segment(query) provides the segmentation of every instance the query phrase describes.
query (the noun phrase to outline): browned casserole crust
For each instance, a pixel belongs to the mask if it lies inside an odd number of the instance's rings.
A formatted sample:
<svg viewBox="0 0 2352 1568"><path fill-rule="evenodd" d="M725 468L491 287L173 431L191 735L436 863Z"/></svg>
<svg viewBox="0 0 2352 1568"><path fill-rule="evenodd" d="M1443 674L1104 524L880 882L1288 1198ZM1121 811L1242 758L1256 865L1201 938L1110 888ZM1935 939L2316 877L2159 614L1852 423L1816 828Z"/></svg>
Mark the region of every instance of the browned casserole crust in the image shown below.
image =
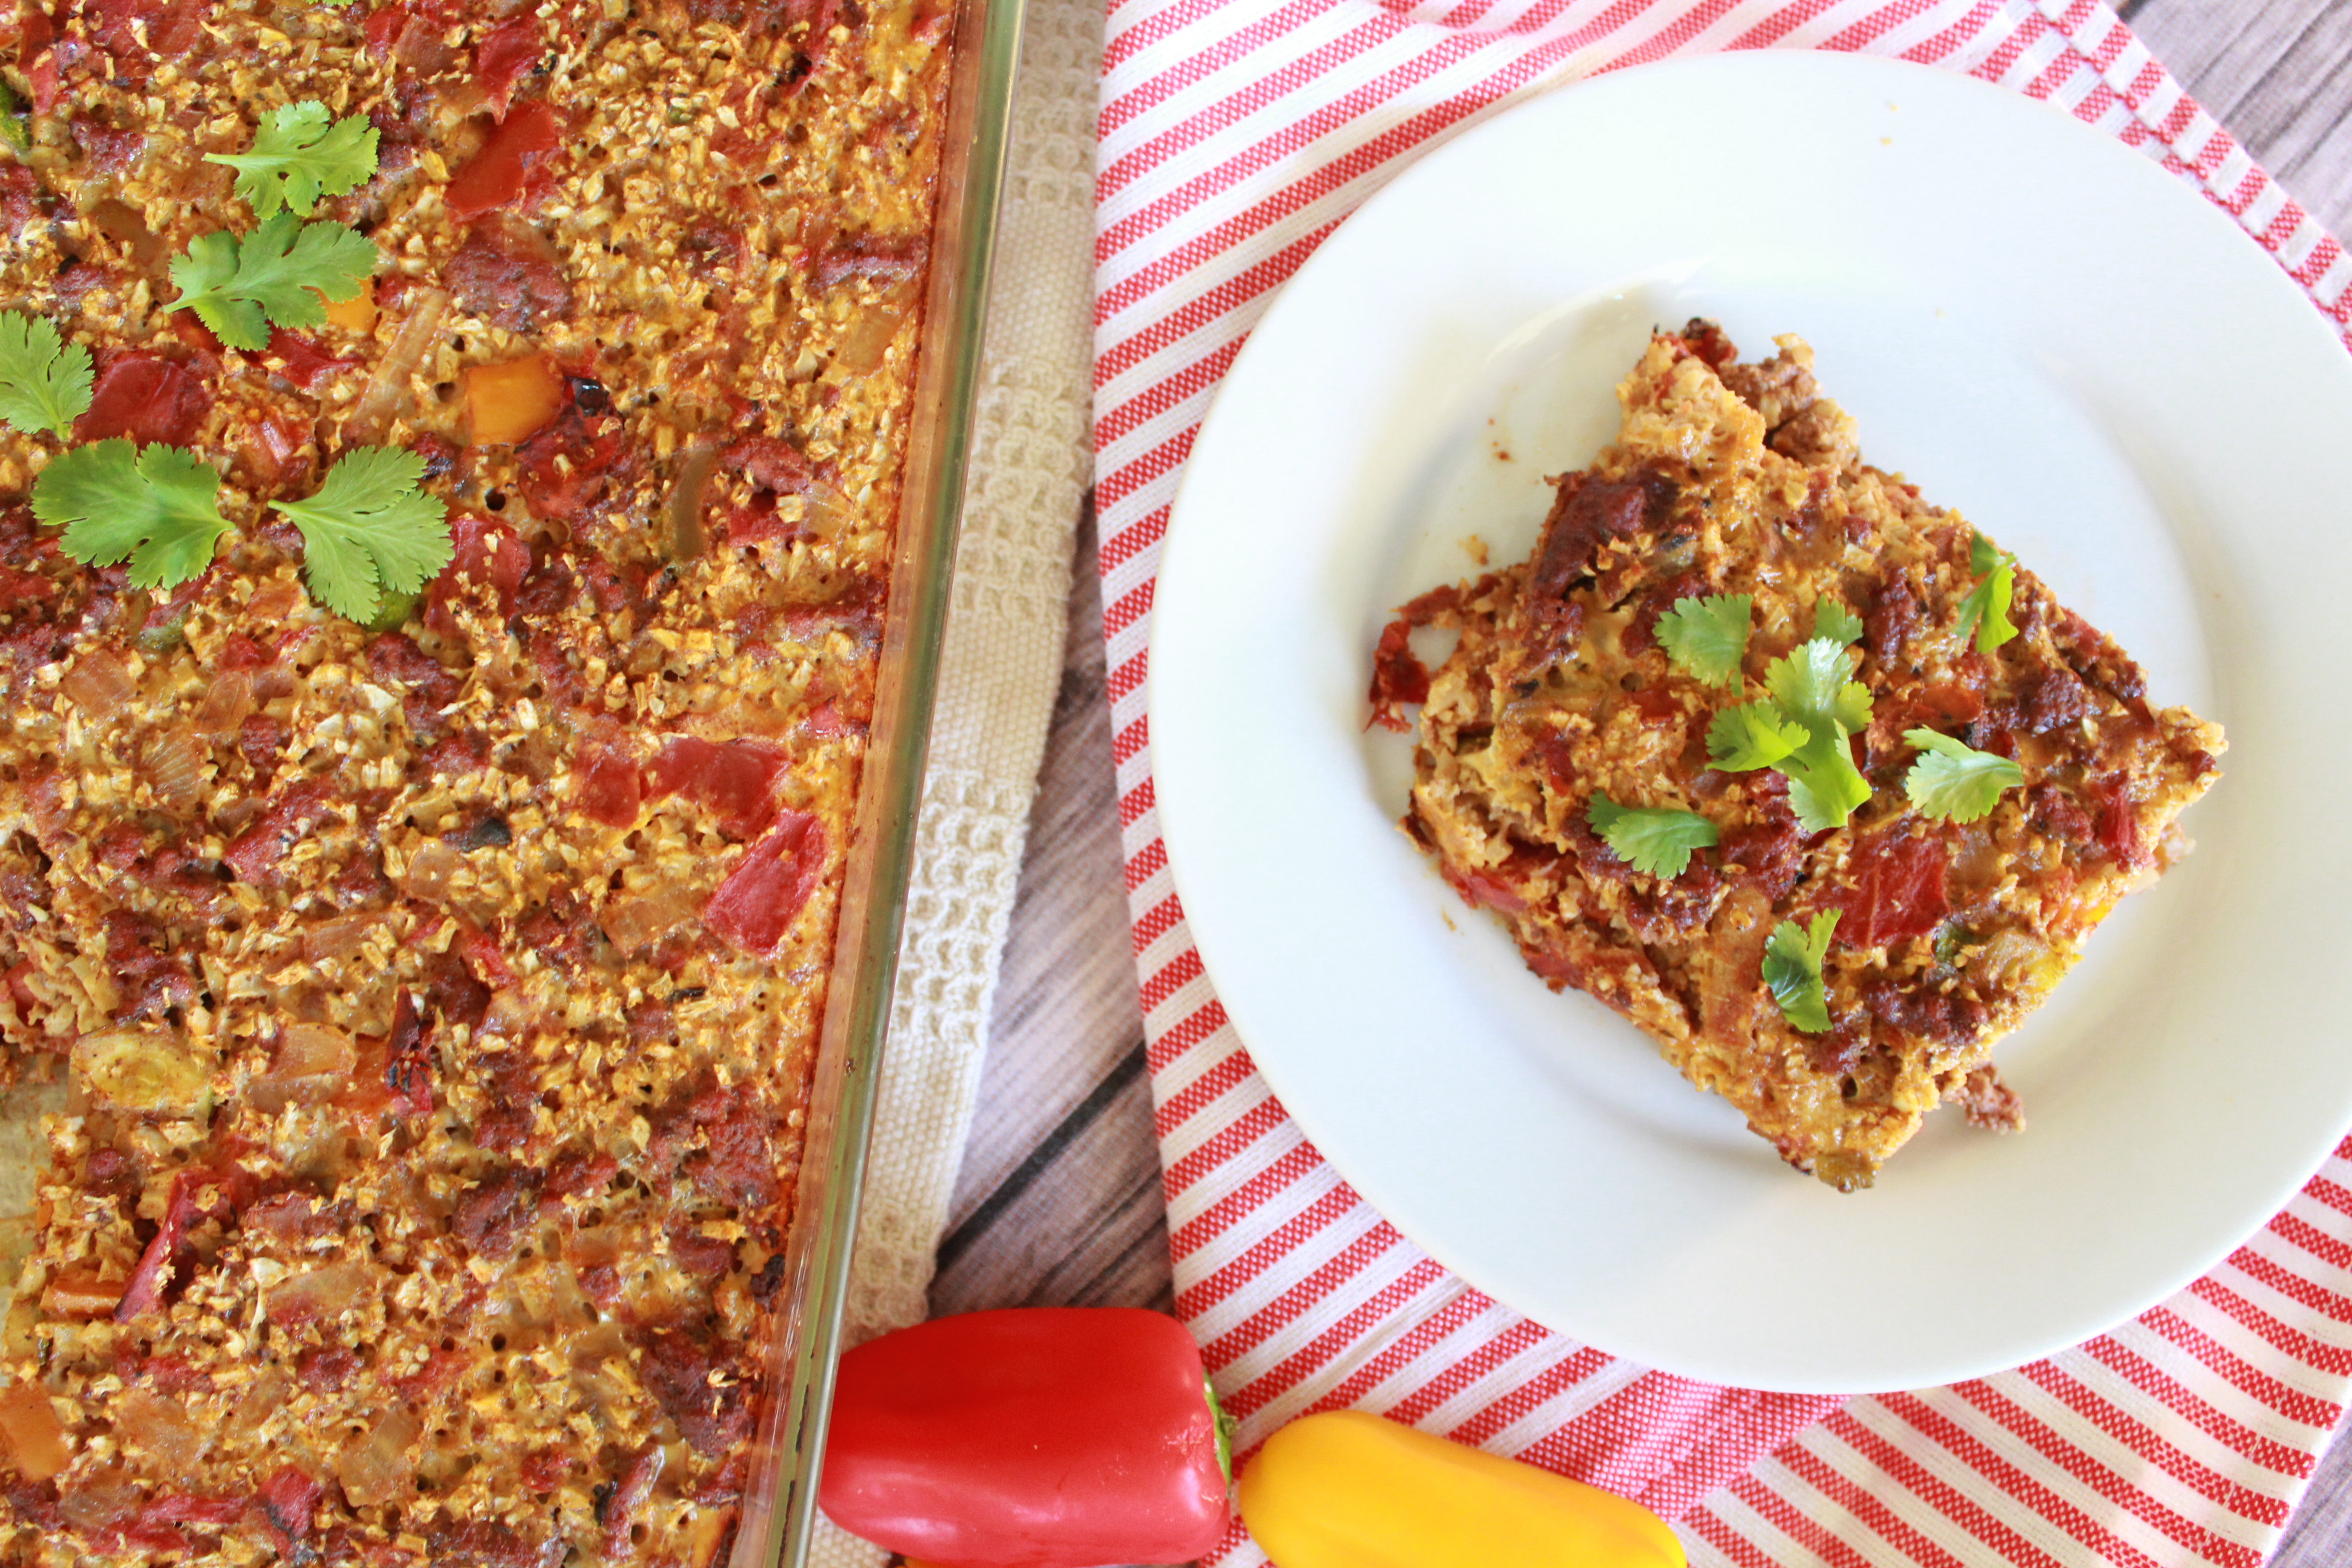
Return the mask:
<svg viewBox="0 0 2352 1568"><path fill-rule="evenodd" d="M1772 360L1747 365L1710 323L1658 337L1620 389L1622 431L1590 470L1567 475L1529 561L1416 599L1384 637L1375 660L1374 716L1402 729L1395 706L1423 698L1408 827L1465 899L1506 921L1530 967L1555 989L1575 985L1636 1022L1693 1084L1726 1097L1787 1162L1844 1191L1863 1186L1941 1100L1961 1100L1972 1123L2018 1126L2018 1106L1990 1067L1990 1047L2042 1002L2115 902L2187 850L2174 818L2215 780L2221 732L2182 708L2153 708L2135 663L2020 566L2010 614L2021 634L1987 656L1960 623L1974 582L1969 523L1859 458L1852 421L1815 387L1809 348L1788 336ZM1709 719L1736 698L1685 674L1657 643L1658 618L1685 598L1748 594L1755 615L1742 671L1748 697L1771 662L1810 637L1824 598L1863 617L1858 675L1874 707L1851 752L1873 793L1844 827L1807 834L1792 813L1781 774L1710 766ZM2024 779L1977 822L1937 821L1914 806L1903 787L1921 727L2017 762ZM1587 817L1596 794L1620 805L1698 812L1720 835L1672 879L1638 872L1601 839ZM1830 1029L1792 1028L1760 974L1769 931L1840 911L1824 969ZM1432 676L1405 642L1420 625L1458 629L1459 647Z"/></svg>
<svg viewBox="0 0 2352 1568"><path fill-rule="evenodd" d="M98 401L76 435L183 443L222 468L232 534L209 573L167 595L66 559L23 500L58 439L0 435L0 1026L12 1071L64 1080L0 1343L0 1555L12 1562L713 1563L729 1548L759 1410L885 605L940 120L946 10L928 0L618 0L325 5L280 0L69 0L0 26L0 70L32 105L30 152L0 157L0 304L50 320L99 357ZM256 354L226 349L168 303L167 261L202 231L249 224L208 152L243 152L266 113L307 98L378 127L381 173L320 215L357 226L382 252L373 297ZM393 626L362 628L311 602L295 533L263 502L309 493L340 451L374 442L417 450L450 511L458 560Z"/></svg>

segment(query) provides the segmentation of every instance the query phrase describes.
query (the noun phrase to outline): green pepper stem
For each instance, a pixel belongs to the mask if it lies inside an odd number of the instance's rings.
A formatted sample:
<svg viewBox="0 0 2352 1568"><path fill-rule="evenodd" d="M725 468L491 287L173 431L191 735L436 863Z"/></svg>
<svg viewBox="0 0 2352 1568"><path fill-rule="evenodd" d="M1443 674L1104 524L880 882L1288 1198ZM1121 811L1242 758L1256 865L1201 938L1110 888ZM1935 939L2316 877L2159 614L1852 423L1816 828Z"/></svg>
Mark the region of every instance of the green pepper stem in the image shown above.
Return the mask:
<svg viewBox="0 0 2352 1568"><path fill-rule="evenodd" d="M1217 1459L1225 1483L1229 1490L1233 1484L1233 1436L1238 1426L1238 1420L1225 1413L1219 1404L1213 1385L1204 1373L1203 1392L1211 1414L1215 1432Z"/></svg>

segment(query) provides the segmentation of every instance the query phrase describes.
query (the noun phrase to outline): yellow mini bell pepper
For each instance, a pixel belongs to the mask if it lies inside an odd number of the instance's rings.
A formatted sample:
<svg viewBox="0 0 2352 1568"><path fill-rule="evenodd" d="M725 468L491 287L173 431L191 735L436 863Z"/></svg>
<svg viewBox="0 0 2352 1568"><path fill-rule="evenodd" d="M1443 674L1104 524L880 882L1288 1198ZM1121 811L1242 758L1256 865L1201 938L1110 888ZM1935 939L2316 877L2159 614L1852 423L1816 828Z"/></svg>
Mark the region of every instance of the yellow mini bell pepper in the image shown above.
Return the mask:
<svg viewBox="0 0 2352 1568"><path fill-rule="evenodd" d="M1682 1544L1660 1519L1633 1502L1520 1462L1464 1447L1363 1412L1340 1410L1293 1420L1268 1441L1239 1482L1240 1512L1254 1539L1279 1568L1686 1568Z"/></svg>

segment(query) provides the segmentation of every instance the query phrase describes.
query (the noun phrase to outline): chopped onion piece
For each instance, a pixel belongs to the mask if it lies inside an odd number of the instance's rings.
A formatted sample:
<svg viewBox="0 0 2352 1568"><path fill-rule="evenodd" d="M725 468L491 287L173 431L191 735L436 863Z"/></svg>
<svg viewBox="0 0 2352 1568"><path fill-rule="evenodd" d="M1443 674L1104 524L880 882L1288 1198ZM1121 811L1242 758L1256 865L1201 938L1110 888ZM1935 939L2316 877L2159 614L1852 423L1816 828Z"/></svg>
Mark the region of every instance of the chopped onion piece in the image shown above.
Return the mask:
<svg viewBox="0 0 2352 1568"><path fill-rule="evenodd" d="M213 742L225 743L236 738L244 720L256 710L251 674L244 669L225 670L215 677L194 718L195 732Z"/></svg>
<svg viewBox="0 0 2352 1568"><path fill-rule="evenodd" d="M403 886L410 896L425 901L438 903L446 898L452 879L465 864L464 858L454 848L436 840L424 845L409 860Z"/></svg>
<svg viewBox="0 0 2352 1568"><path fill-rule="evenodd" d="M673 888L648 894L621 893L604 905L598 922L615 947L625 952L634 952L679 928L698 913L705 897L691 890Z"/></svg>
<svg viewBox="0 0 2352 1568"><path fill-rule="evenodd" d="M451 300L447 292L436 287L413 288L406 296L409 311L343 425L341 437L346 447L380 444L395 417L404 411L409 395L411 380L426 353L438 337Z"/></svg>
<svg viewBox="0 0 2352 1568"><path fill-rule="evenodd" d="M335 1316L355 1305L374 1287L370 1271L365 1265L346 1262L330 1265L295 1277L272 1288L268 1293L266 1313L271 1322L285 1325Z"/></svg>
<svg viewBox="0 0 2352 1568"><path fill-rule="evenodd" d="M137 689L131 670L120 657L102 647L86 647L59 684L64 693L87 717L109 717L118 711Z"/></svg>
<svg viewBox="0 0 2352 1568"><path fill-rule="evenodd" d="M395 1404L371 1433L353 1438L336 1459L336 1473L351 1503L362 1508L383 1506L415 1495L415 1468L407 1453L421 1432L421 1423L404 1405Z"/></svg>
<svg viewBox="0 0 2352 1568"><path fill-rule="evenodd" d="M889 288L870 306L861 307L838 341L833 355L833 367L862 375L879 368L903 324L918 312L921 300L919 279L908 279Z"/></svg>
<svg viewBox="0 0 2352 1568"><path fill-rule="evenodd" d="M205 788L205 770L208 760L207 748L190 731L175 728L152 735L142 750L142 761L158 805L172 816L186 817L202 803Z"/></svg>

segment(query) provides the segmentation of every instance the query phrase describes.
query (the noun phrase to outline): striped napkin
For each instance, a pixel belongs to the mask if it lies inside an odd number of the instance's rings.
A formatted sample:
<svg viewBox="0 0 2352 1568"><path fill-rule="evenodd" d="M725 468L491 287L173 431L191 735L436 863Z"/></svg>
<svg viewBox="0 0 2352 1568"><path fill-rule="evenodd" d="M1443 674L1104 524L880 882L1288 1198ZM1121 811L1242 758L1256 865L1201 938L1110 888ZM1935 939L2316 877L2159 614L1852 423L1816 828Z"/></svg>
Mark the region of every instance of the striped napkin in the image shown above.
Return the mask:
<svg viewBox="0 0 2352 1568"><path fill-rule="evenodd" d="M1096 441L1105 621L1127 869L1181 1312L1201 1341L1247 1451L1297 1414L1344 1405L1371 1409L1634 1496L1674 1521L1699 1564L2257 1564L2275 1543L2352 1383L2352 1140L2290 1206L2217 1270L2133 1322L2042 1363L1950 1387L1845 1400L1714 1387L1656 1373L1538 1328L1443 1270L1369 1209L1309 1145L1257 1075L1206 978L1172 888L1155 812L1143 688L1159 548L1184 461L1210 397L1273 293L1336 225L1415 154L1531 91L1624 65L1711 50L1770 47L1864 50L1962 70L2057 104L2154 157L2232 214L2342 328L2352 328L2352 261L2232 142L2103 3L2075 0L1111 0L1104 58L1097 175ZM1265 1561L1237 1526L1212 1562L1240 1568Z"/></svg>

